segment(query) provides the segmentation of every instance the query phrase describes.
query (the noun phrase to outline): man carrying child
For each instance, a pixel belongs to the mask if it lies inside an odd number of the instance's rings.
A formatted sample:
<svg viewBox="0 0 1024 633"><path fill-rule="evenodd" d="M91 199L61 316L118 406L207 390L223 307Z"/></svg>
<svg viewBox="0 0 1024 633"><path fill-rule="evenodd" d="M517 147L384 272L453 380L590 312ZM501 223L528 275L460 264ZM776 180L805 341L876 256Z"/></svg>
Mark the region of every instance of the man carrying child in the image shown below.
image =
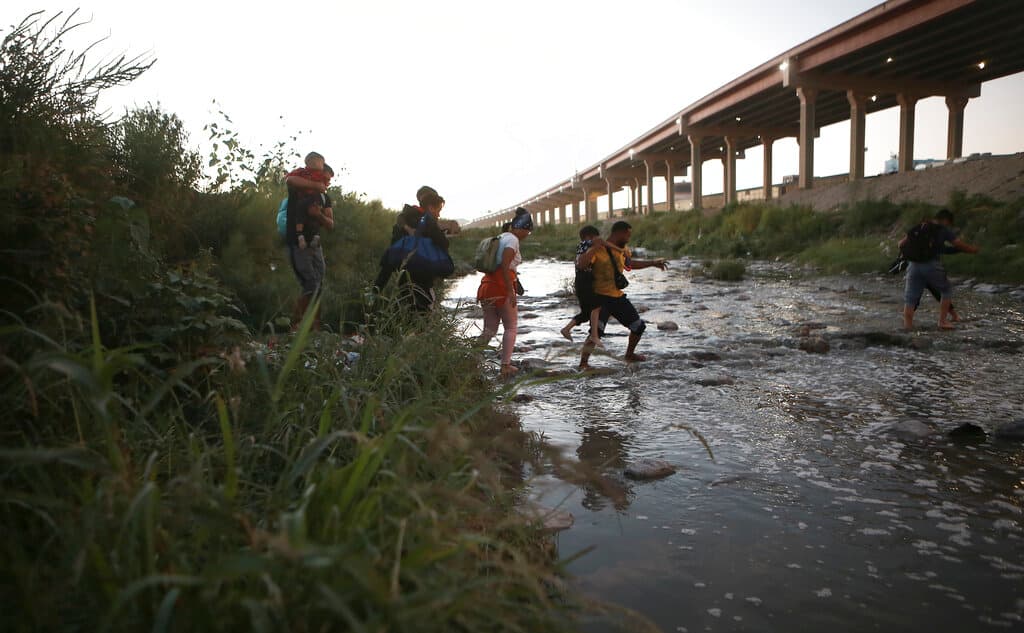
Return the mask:
<svg viewBox="0 0 1024 633"><path fill-rule="evenodd" d="M305 167L294 170L287 175L285 180L288 188L287 216L285 237L289 252L289 260L301 287L301 295L296 303L293 315L293 329L297 327L312 300L320 294L325 273L325 262L320 241L320 228L334 229L334 221L330 198L325 195L333 172L325 163L324 157L318 153L312 152L305 157ZM313 328L319 330L319 312L314 318Z"/></svg>

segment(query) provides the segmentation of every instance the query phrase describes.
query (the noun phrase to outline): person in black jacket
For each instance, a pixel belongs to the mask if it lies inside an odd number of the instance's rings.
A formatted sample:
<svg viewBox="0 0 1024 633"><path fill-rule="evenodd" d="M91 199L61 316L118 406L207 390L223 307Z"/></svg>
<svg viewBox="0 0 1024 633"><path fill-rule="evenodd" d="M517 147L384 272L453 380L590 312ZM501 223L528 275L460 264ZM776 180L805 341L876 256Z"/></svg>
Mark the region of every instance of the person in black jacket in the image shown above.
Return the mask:
<svg viewBox="0 0 1024 633"><path fill-rule="evenodd" d="M391 245L408 235L419 234L428 238L439 248L447 253L449 248L449 240L437 221L446 202L433 187L424 186L417 191L417 206L407 204L399 214L392 230ZM420 271L405 270L403 276L408 278L409 298L413 307L419 311L428 311L432 308L435 297L433 286L435 280L434 276ZM385 287L397 268L389 260L386 252L381 258L380 271L373 286L378 293Z"/></svg>

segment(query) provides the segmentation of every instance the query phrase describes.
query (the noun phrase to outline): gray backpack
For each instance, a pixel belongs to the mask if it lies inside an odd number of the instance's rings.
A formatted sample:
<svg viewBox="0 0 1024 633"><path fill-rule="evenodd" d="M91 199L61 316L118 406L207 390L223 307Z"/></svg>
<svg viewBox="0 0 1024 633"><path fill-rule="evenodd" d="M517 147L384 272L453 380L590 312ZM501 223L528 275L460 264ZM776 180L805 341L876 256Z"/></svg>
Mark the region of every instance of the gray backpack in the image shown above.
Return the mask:
<svg viewBox="0 0 1024 633"><path fill-rule="evenodd" d="M500 242L499 236L484 238L478 245L475 252L474 262L474 266L477 271L484 273L490 273L495 271L499 268L498 255L499 244Z"/></svg>

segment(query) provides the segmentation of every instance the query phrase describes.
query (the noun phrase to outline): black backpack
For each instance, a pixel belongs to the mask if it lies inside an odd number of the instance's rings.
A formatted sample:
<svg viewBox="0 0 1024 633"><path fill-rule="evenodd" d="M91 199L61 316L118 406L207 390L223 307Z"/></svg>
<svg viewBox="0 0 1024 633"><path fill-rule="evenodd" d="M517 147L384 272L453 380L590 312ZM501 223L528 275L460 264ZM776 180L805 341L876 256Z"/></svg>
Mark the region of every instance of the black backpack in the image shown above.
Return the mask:
<svg viewBox="0 0 1024 633"><path fill-rule="evenodd" d="M940 251L939 236L940 225L926 221L913 227L907 232L906 239L900 250L905 259L911 262L927 262L933 260Z"/></svg>

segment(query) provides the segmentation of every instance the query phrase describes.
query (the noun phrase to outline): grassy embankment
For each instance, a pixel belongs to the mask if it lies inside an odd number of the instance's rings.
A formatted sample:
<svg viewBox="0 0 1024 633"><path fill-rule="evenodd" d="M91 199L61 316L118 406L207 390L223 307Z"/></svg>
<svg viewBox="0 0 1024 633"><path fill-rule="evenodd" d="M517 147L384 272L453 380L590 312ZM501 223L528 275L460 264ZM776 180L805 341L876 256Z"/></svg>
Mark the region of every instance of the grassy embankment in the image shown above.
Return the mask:
<svg viewBox="0 0 1024 633"><path fill-rule="evenodd" d="M855 204L835 212L817 212L801 207L781 207L763 204L739 204L709 216L686 212L657 214L647 217L630 216L626 219L634 226L632 245L646 248L664 256L690 256L719 259L773 259L779 257L812 265L827 273L883 272L897 255L896 243L911 225L935 213L936 207L923 204L896 204L883 201L868 201ZM954 196L948 206L954 213L963 239L982 248L978 255L947 256L944 260L949 273L993 281L1024 283L1024 199L1003 204L980 196ZM538 229L524 244L524 256L570 258L577 239L574 226L546 226ZM455 251L461 258L487 230L470 230L460 239ZM604 221L601 227L606 233L611 223Z"/></svg>
<svg viewBox="0 0 1024 633"><path fill-rule="evenodd" d="M32 21L7 34L0 48L0 229L4 303L0 328L0 531L0 628L6 631L324 631L568 630L572 602L556 579L558 568L541 533L510 512L533 443L513 419L491 406L498 393L484 378L479 358L457 334L450 315L410 318L392 304L385 305L352 365L341 335L302 333L265 347L287 313L297 285L283 261L273 222L282 171L296 160L282 145L261 162L222 124L211 125L217 181L201 186L200 158L187 147L180 120L154 106L140 108L111 123L95 113L96 94L140 75L148 64L121 59L80 76L51 28ZM362 298L394 219L377 204L334 191L346 229L325 237L330 286L324 308L326 324L362 326Z"/></svg>

